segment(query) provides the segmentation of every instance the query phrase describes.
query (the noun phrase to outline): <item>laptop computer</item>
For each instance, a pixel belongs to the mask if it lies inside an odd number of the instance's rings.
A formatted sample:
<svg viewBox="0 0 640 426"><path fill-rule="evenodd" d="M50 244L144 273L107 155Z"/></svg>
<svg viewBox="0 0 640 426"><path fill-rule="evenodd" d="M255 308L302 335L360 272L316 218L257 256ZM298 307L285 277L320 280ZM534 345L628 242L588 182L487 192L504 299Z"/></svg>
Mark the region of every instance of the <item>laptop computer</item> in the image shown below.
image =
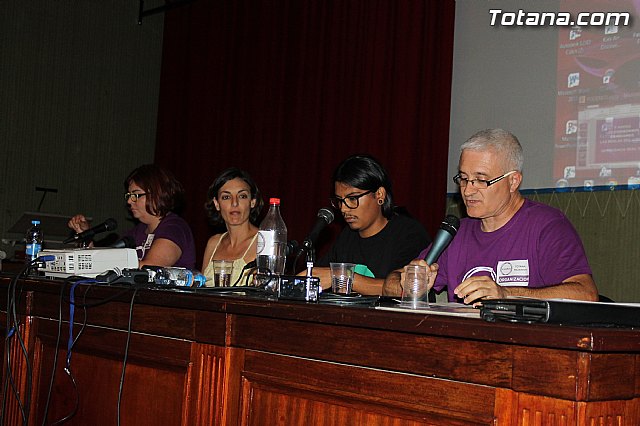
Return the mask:
<svg viewBox="0 0 640 426"><path fill-rule="evenodd" d="M561 299L508 298L504 299L491 299L483 300L480 314L481 318L491 322L499 321L505 321L521 323L546 323L585 326L612 327L640 327L640 304L590 302Z"/></svg>

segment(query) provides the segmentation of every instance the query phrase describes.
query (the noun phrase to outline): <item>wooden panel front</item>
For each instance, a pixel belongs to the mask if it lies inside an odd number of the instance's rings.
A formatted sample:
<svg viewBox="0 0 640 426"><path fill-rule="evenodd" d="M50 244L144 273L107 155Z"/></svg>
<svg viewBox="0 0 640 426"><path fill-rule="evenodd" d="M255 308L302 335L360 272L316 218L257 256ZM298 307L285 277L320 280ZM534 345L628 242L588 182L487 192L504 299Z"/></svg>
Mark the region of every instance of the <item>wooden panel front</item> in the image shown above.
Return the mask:
<svg viewBox="0 0 640 426"><path fill-rule="evenodd" d="M152 425L208 425L219 424L222 404L221 386L224 370L224 350L210 345L192 345L192 342L133 333L130 337L120 404L118 405L119 392L127 344L127 332L87 326L71 355L70 371L75 381L64 370L67 356L65 332L62 336L63 345L57 352L58 357L55 379L47 419L47 425L71 415L70 425L115 425L119 416L121 424ZM38 401L33 410L37 424L41 424L44 417L54 359L56 352L57 323L40 319L35 325L36 333L34 371L34 392Z"/></svg>
<svg viewBox="0 0 640 426"><path fill-rule="evenodd" d="M626 330L498 323L490 324L479 319L451 318L436 315L387 312L377 310L154 290L137 292L120 412L120 422L144 425L399 425L547 425L640 425L640 331ZM74 387L64 371L68 323L63 321L57 349L58 315L67 320L69 313L68 295L60 300L61 282L25 280L17 306L29 363L13 336L7 349L17 390L25 402L31 376L34 382L30 424L42 424L49 395L50 399L47 424L65 417L79 407L68 424L115 425L118 414L118 392L129 327L130 289L77 287L76 301L110 302L87 309L86 327L73 350L70 367L78 386ZM8 393L5 424L22 424L16 400ZM74 333L80 331L85 312L77 306ZM58 358L53 393L48 392L55 354ZM5 302L7 292L0 291L0 302Z"/></svg>
<svg viewBox="0 0 640 426"><path fill-rule="evenodd" d="M579 401L592 401L628 398L634 394L635 380L637 373L634 354L594 354L581 352L543 348L518 347L514 348L513 379L513 390Z"/></svg>
<svg viewBox="0 0 640 426"><path fill-rule="evenodd" d="M379 370L252 351L246 351L243 375L242 425L434 425L467 425L494 424L495 391L490 387Z"/></svg>
<svg viewBox="0 0 640 426"><path fill-rule="evenodd" d="M37 328L35 351L35 364L40 368L35 376L34 391L40 402L34 411L38 424L42 424L56 349L58 357L56 372L47 423L51 423L73 414L77 398L78 408L69 425L115 425L119 415L121 423L143 425L171 424L176 425L181 423L184 390L187 371L190 361L190 343L176 340L171 342L152 336L132 334L129 344L121 403L118 409L120 381L122 376L127 338L127 332L87 327L72 352L70 370L77 383L74 387L71 377L64 373L67 351L64 343L58 351L55 346L56 338L54 322L39 320ZM66 332L61 341L66 343Z"/></svg>
<svg viewBox="0 0 640 426"><path fill-rule="evenodd" d="M193 344L192 353L193 366L188 379L185 399L187 406L184 413L182 425L197 426L230 425L239 425L241 416L240 412L242 377L242 373L244 366L245 351L234 348L224 348L207 345Z"/></svg>
<svg viewBox="0 0 640 426"><path fill-rule="evenodd" d="M182 300L187 307L190 303L189 295L196 302L201 302L193 295L175 294L171 292L147 291L145 295L140 292L136 293L134 302L146 297L145 303L134 303L132 325L133 331L183 339L196 340L197 335L200 342L223 346L225 341L226 323L226 314L214 310L177 308L163 305ZM76 304L90 306L86 311L87 319L90 324L124 330L128 328L131 299L134 295L133 289L111 288L103 286L81 286L75 290ZM69 316L68 292L63 294L65 302L60 313L60 293L37 292L33 300L32 314L37 317L54 318L61 316L65 321ZM84 314L80 308L76 310L75 321L82 322ZM212 307L216 308L216 302L210 299Z"/></svg>
<svg viewBox="0 0 640 426"><path fill-rule="evenodd" d="M512 348L508 346L490 343L448 338L367 329L252 317L238 317L230 338L234 346L372 367L424 375L503 387L509 387L511 383Z"/></svg>

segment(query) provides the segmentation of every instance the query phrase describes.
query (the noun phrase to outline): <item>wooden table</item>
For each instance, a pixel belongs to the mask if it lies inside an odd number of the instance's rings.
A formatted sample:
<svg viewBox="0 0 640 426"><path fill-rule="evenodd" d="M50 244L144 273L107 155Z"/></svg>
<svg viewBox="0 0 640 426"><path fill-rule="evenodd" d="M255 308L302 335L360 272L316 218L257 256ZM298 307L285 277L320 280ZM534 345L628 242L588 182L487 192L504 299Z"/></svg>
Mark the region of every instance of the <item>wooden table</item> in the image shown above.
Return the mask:
<svg viewBox="0 0 640 426"><path fill-rule="evenodd" d="M41 425L49 396L47 425L73 412L78 397L78 408L69 425L115 425L119 416L121 425L509 425L640 425L640 330L492 323L478 319L383 311L372 308L337 306L267 300L256 298L146 289L137 291L131 312L133 289L79 284L74 291L76 305L73 333L77 335L86 319L86 325L71 351L69 369L77 385L66 372L70 287L61 281L21 280L16 287L17 312L28 361L14 333L8 347L13 380L24 405L31 376L30 424ZM22 424L21 413L15 395L9 389L4 416L5 425ZM1 306L6 307L9 277L0 278ZM119 408L117 402L126 351L126 366ZM49 389L56 354L57 362L52 393ZM85 311L80 304L92 304Z"/></svg>

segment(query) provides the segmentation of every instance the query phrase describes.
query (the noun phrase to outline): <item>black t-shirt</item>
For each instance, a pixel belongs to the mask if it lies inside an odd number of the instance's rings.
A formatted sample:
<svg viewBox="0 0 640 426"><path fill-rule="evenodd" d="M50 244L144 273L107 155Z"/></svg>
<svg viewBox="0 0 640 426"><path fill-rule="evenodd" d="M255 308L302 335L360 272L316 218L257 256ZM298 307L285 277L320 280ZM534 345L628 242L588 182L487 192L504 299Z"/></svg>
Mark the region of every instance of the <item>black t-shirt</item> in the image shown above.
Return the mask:
<svg viewBox="0 0 640 426"><path fill-rule="evenodd" d="M379 233L367 238L361 238L358 233L346 226L339 235L328 253L317 262L317 266L329 266L329 262L345 262L365 265L372 271L376 278L384 278L392 271L402 267L410 262L425 248L430 244L431 239L423 226L416 220L404 215L394 214L385 227Z"/></svg>

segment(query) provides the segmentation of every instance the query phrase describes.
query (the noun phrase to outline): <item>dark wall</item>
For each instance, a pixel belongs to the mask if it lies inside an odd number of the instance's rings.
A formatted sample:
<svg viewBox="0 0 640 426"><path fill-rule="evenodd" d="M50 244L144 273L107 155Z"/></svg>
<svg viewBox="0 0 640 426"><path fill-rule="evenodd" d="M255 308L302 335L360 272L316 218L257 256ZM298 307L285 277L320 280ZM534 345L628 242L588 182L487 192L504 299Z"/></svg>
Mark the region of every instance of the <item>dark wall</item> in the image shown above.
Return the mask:
<svg viewBox="0 0 640 426"><path fill-rule="evenodd" d="M1 249L11 257L15 249L21 250L25 229L18 233L7 232L26 211L36 211L44 193L36 191L36 187L55 188L57 193L47 193L40 210L47 214L67 215L82 212L100 222L109 217L117 218L121 229L128 229L126 206L122 197L124 177L137 165L153 161L156 135L156 124L162 49L163 15L150 17L141 25L137 25L138 3L130 0L89 0L80 2L68 0L0 1L0 231L2 235ZM47 239L60 231L45 227L44 232ZM146 7L158 6L163 0L146 0Z"/></svg>

